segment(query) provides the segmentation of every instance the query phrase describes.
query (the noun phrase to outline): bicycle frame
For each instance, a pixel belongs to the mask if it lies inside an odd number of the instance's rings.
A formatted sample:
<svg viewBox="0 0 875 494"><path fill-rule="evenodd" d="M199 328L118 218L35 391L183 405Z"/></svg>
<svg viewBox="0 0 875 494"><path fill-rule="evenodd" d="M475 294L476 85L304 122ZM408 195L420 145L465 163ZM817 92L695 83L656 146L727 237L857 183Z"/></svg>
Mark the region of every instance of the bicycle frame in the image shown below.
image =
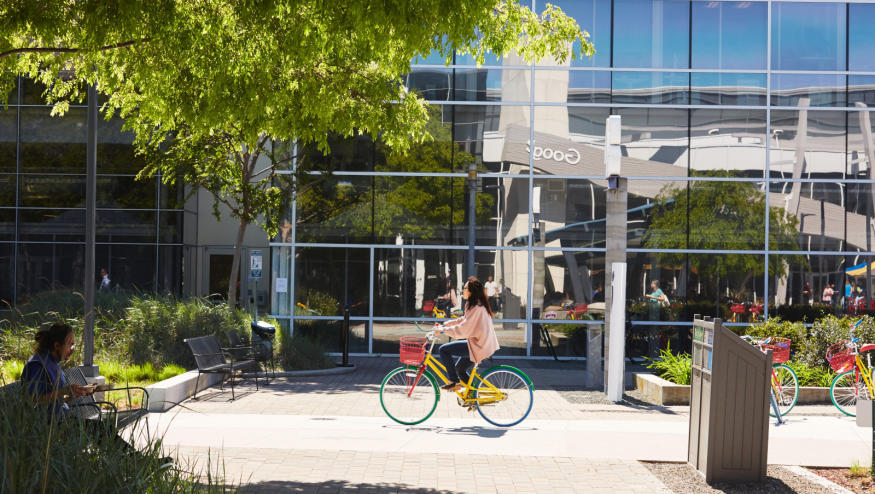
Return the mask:
<svg viewBox="0 0 875 494"><path fill-rule="evenodd" d="M871 356L867 354L868 365L864 362L859 353L855 353L855 365L854 369L855 373L855 383L858 384L862 375L862 381L866 384L870 397L872 397L875 390L875 386L873 386L873 382L870 369L871 369Z"/></svg>
<svg viewBox="0 0 875 494"><path fill-rule="evenodd" d="M477 364L475 364L470 373L469 379L465 386L465 394L458 390L455 392L464 405L478 405L492 403L507 398L500 390L483 378L477 371ZM430 370L432 374L441 380L444 385L450 382L446 374L446 368L439 360L434 358L432 353L435 342L432 334L430 337L431 342L422 363L420 364L415 378L408 392L408 396L410 396L424 373L426 368ZM471 386L477 378L478 387ZM472 391L476 391L476 397L471 397Z"/></svg>

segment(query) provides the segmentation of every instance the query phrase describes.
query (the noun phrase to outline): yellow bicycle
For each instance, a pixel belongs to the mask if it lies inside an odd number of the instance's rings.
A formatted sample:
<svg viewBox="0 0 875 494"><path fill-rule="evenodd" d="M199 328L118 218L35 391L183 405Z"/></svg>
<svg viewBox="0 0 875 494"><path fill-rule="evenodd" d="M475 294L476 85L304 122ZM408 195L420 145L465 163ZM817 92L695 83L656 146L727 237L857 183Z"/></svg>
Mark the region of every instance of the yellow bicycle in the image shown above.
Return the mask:
<svg viewBox="0 0 875 494"><path fill-rule="evenodd" d="M871 354L867 354L867 362L862 361L861 354L875 349L875 344L868 344L858 345L860 338L853 337L853 332L862 321L861 319L850 328L850 341L840 341L830 346L827 350L826 357L834 371L838 373L830 387L830 396L833 403L842 413L851 416L856 416L856 403L859 398L868 399L875 395L875 385L873 385Z"/></svg>
<svg viewBox="0 0 875 494"><path fill-rule="evenodd" d="M434 331L427 331L425 337L401 337L400 360L404 365L389 372L382 381L380 392L380 400L383 410L392 420L405 425L419 424L429 418L435 411L440 398L438 379L445 384L449 383L444 365L432 355L435 339ZM518 424L528 416L532 408L534 387L530 379L523 371L509 365L497 365L479 373L476 364L470 372L470 377L456 393L458 404L470 411L476 410L488 422L499 427L508 427Z"/></svg>

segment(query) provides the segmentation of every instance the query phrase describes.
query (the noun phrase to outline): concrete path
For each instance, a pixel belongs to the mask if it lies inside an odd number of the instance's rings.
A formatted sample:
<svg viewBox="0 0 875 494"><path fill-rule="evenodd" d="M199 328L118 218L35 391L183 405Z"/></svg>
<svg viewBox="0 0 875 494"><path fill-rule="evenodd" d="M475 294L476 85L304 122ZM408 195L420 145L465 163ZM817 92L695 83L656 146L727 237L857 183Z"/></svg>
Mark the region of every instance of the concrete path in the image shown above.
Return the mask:
<svg viewBox="0 0 875 494"><path fill-rule="evenodd" d="M688 414L686 407L656 407L634 402L618 405L592 398L597 394L574 390L579 368L526 368L537 386L533 410L526 422L508 429L492 427L480 417L457 406L452 396L445 394L432 418L418 426L402 426L385 417L378 402L379 382L387 370L395 365L390 359L356 359L359 369L355 374L281 379L256 392L248 383L238 387L237 399L231 403L229 394L210 389L199 401L189 401L169 412L149 415L151 429L163 435L165 448L175 448L180 456L204 465L207 457L222 457L227 478L248 484L255 491L341 492L352 487L367 492L669 492L637 460L686 461ZM800 408L806 415L791 414L786 425L770 427L769 464L848 466L854 462L868 463L871 449L871 429L857 428L852 418L842 417L825 406Z"/></svg>

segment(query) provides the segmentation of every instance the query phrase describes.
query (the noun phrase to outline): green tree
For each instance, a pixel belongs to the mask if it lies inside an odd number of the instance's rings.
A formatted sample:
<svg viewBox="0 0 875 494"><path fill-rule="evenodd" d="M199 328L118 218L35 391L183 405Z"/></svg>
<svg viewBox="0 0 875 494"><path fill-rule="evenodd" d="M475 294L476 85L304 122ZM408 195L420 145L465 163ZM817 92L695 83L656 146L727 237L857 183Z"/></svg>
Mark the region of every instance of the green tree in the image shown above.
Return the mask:
<svg viewBox="0 0 875 494"><path fill-rule="evenodd" d="M644 235L644 244L646 248L663 249L740 250L764 248L766 211L765 194L751 182L705 181L694 181L683 187L666 186L657 197L648 229ZM744 279L737 285L744 288L754 273L762 273L764 269L764 256L760 254L700 254L688 255L690 269L704 278L716 282L707 284L717 288L720 279L744 274ZM769 213L769 240L771 249L798 250L798 221L795 216L787 216L781 208L771 207ZM786 276L787 265L791 260L805 263L803 256L785 255L771 255L769 265L769 276ZM683 253L659 253L658 258L662 264L683 265L688 257Z"/></svg>
<svg viewBox="0 0 875 494"><path fill-rule="evenodd" d="M405 89L400 75L409 72L411 60L437 52L448 62L455 51L472 54L481 63L487 54L517 52L526 60L549 56L563 62L567 57L594 53L587 34L557 8L548 5L541 17L512 0L323 1L315 0L46 0L39 2L6 2L0 6L0 92L6 99L17 74L45 83L47 101L55 104L55 113L63 113L70 101L83 101L87 84L94 84L103 96L102 110L107 118L117 114L126 120L125 128L136 133L135 145L150 158L140 177L148 177L160 172L167 183L179 180L208 189L239 223L231 280L238 276L242 239L248 225L257 221L269 235L277 233L282 192L274 184L275 169L284 165L269 152L274 140L295 140L327 150L330 131L345 136L366 133L401 151L427 138L424 128L428 120L425 101ZM229 283L229 304L236 303L236 283ZM580 41L578 53L571 49L573 41Z"/></svg>

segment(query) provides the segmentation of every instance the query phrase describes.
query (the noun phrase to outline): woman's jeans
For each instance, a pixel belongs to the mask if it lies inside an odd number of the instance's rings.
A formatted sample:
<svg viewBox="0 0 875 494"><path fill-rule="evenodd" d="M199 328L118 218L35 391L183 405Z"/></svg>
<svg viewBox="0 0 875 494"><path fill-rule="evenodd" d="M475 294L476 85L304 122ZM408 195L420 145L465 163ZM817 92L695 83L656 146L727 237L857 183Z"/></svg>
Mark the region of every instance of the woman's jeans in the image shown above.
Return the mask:
<svg viewBox="0 0 875 494"><path fill-rule="evenodd" d="M473 362L469 358L469 354L467 340L456 340L442 345L439 349L440 360L447 370L447 376L451 382L459 382L460 380L456 366L454 363L454 356L460 357L458 364L458 369L469 369Z"/></svg>

